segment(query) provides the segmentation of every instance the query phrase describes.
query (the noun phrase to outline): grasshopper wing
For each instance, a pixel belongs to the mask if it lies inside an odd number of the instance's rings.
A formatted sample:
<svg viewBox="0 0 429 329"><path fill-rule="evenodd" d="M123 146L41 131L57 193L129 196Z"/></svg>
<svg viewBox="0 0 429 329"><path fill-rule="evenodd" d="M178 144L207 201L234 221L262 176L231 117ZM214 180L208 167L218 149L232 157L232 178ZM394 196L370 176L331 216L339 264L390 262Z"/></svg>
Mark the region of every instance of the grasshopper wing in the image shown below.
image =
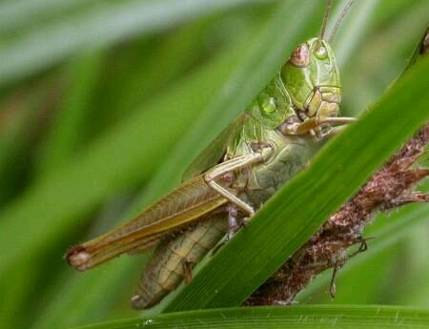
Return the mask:
<svg viewBox="0 0 429 329"><path fill-rule="evenodd" d="M237 118L218 135L190 164L183 174L182 181L185 181L200 174L210 168L219 163L226 152L228 146L233 140L242 126L245 114L243 114Z"/></svg>
<svg viewBox="0 0 429 329"><path fill-rule="evenodd" d="M132 220L122 225L99 237L79 245L73 247L66 253L66 258L70 265L79 270L85 270L93 267L123 253L137 249L142 250L150 247L157 243L163 237L183 228L187 224L197 221L204 215L215 210L228 202L227 200L209 187L202 176L197 176L185 182L175 190L148 208L141 214Z"/></svg>

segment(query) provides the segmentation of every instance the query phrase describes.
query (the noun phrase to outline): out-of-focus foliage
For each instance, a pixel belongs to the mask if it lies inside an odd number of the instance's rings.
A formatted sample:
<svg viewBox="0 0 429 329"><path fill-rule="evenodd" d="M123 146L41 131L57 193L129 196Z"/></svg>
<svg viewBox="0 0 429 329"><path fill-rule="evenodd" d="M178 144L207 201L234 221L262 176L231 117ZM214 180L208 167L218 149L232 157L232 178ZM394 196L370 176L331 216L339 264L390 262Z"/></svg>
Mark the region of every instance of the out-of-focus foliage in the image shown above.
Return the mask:
<svg viewBox="0 0 429 329"><path fill-rule="evenodd" d="M61 256L69 246L106 230L119 221L135 214L149 201L157 198L180 179L180 170L163 174L167 168L182 167L193 157L186 149L193 146L196 154L242 107L246 97L238 93L230 112L208 129L203 128L212 112L229 106L228 83L248 69L249 85L243 92L249 92L263 84L275 70L279 58L287 55L281 47L267 43L266 55L270 59L261 64L259 79L245 61L247 52L258 47L254 40L262 40L263 32L285 1L131 0L120 1L108 0L9 0L0 2L0 246L0 321L3 328L61 328L136 315L129 307L128 300L147 256L122 257L87 273L76 273L67 267ZM404 68L428 22L429 2L425 0L358 0L345 18L334 41L341 67L344 94L343 113L358 114L379 98ZM420 205L408 207L390 216L381 218L371 229L380 242L374 240L374 250L360 256L339 274L336 303L400 304L429 307L429 273L427 207ZM324 292L327 288L322 279L303 294L301 300L332 303ZM316 31L323 13L323 6L317 3L316 21L302 23L302 35ZM280 40L293 32L285 29L277 34ZM199 135L190 139L192 131Z"/></svg>

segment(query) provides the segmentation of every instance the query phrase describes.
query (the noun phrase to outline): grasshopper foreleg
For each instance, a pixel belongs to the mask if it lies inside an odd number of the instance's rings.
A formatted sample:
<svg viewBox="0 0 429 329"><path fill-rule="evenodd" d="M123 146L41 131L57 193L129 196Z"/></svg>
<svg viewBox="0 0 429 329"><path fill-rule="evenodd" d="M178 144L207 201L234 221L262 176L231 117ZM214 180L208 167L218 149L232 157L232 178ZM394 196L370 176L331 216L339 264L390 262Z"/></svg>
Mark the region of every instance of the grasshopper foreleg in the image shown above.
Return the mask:
<svg viewBox="0 0 429 329"><path fill-rule="evenodd" d="M327 125L332 128L337 127L342 127L348 124L355 122L357 118L349 117L333 117L319 118L315 117L313 118L309 118L304 121L299 123L295 122L287 122L283 124L280 128L283 134L288 135L305 135L313 132L318 130L321 126Z"/></svg>
<svg viewBox="0 0 429 329"><path fill-rule="evenodd" d="M205 173L204 178L208 185L240 209L247 213L251 217L255 213L254 209L248 204L239 198L227 189L216 182L216 179L225 175L226 174L253 164L265 161L272 153L271 147L264 147L260 152L256 152L237 157L226 161L214 167Z"/></svg>

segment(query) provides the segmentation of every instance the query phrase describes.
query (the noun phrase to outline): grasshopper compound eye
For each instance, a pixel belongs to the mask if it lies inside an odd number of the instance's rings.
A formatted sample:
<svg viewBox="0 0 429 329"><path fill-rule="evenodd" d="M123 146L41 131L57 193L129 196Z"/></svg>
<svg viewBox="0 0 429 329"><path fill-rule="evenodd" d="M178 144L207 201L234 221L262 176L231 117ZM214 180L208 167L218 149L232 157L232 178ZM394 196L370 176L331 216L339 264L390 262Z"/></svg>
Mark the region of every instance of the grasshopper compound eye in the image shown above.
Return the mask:
<svg viewBox="0 0 429 329"><path fill-rule="evenodd" d="M304 44L299 45L293 52L290 59L290 63L295 66L300 68L308 66L310 62L310 53L308 45L306 43L302 43Z"/></svg>

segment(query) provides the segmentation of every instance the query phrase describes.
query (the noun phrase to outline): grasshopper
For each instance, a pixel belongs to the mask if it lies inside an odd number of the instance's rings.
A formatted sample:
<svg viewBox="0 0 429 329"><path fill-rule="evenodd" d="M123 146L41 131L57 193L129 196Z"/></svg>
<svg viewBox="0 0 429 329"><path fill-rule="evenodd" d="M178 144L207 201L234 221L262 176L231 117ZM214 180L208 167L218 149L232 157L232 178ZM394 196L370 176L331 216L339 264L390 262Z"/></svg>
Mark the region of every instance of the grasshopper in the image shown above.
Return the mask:
<svg viewBox="0 0 429 329"><path fill-rule="evenodd" d="M148 308L156 304L184 280L189 281L192 275L192 267L214 248L225 235L230 239L241 225L252 218L256 210L288 180L306 165L328 137L340 127L353 121L351 117L338 117L341 99L341 88L339 72L333 50L324 38L325 27L332 1L329 1L320 35L299 45L272 80L257 96L250 106L197 157L185 173L183 183L175 190L145 210L134 219L94 239L70 248L66 255L67 262L78 270L86 270L121 254L144 250L157 245L154 255L145 269L135 296L130 300L136 309Z"/></svg>

